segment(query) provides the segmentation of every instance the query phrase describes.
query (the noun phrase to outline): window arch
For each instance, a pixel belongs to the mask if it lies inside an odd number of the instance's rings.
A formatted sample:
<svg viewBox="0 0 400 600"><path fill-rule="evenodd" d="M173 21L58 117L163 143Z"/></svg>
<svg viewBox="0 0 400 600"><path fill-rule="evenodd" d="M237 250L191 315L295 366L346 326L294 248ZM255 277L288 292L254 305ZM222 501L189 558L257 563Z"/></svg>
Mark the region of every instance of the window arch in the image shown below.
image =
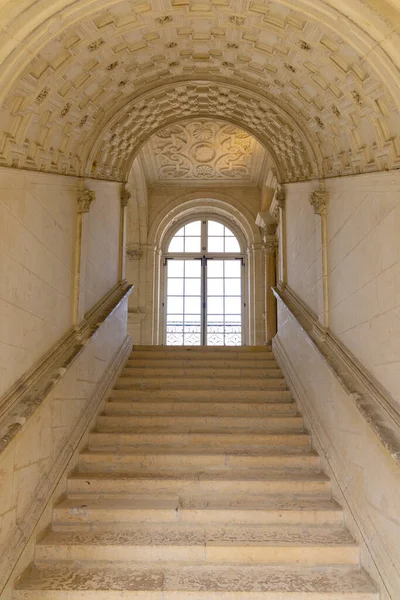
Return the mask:
<svg viewBox="0 0 400 600"><path fill-rule="evenodd" d="M165 344L170 345L243 345L243 270L244 262L243 243L230 226L220 218L211 216L189 220L175 227L166 241L166 250L163 263L165 268L165 295L163 304L165 311Z"/></svg>

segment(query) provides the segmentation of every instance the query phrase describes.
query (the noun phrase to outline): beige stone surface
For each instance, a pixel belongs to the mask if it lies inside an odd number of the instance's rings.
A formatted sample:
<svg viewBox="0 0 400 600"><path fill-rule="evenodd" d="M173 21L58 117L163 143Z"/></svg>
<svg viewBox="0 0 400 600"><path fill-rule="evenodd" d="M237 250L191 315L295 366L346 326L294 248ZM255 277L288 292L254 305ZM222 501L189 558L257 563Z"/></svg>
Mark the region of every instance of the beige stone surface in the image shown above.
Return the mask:
<svg viewBox="0 0 400 600"><path fill-rule="evenodd" d="M92 342L87 345L81 354L7 447L0 455L0 475L1 479L0 494L0 561L2 566L0 570L0 585L2 589L21 554L22 569L30 562L35 547L31 536L41 517L41 528L51 519L51 506L42 514L75 451L86 438L81 439L106 390L102 389L117 367L113 364L126 337L127 300L125 300L109 319L101 326ZM63 490L58 488L56 492L58 497Z"/></svg>
<svg viewBox="0 0 400 600"><path fill-rule="evenodd" d="M133 416L135 404L147 405L145 398L137 398L135 388L125 400L110 398L106 405L112 409L114 403L126 405L125 416L99 415L95 432L89 437L89 448L82 451L77 466L69 476L67 489L54 508L52 524L37 541L34 564L27 569L16 585L14 600L52 597L89 599L94 594L103 599L134 597L191 598L282 600L296 597L311 600L377 599L377 590L360 565L359 547L344 526L342 510L332 498L329 479L321 469L319 456L310 449L310 439L299 416L283 416L271 410L282 402L284 408L292 405L271 384L269 390L275 397L274 404L260 398L259 405L268 407L268 412L254 419L235 412L235 403L214 404L214 416L195 411L188 415L176 409L171 416L158 416L153 412ZM146 347L133 351L129 362L142 361L142 353L149 353L147 375L151 380L151 361L168 354L171 364L179 365L184 355L198 361L222 354L233 375L238 365L250 356L259 356L252 369L256 369L262 354L270 361L271 352L267 349ZM193 397L184 382L191 376L182 374L177 383L185 397L175 399L176 407L191 405L204 411L204 404ZM241 408L251 407L246 389L258 386L249 366L241 376L249 384L243 388ZM224 408L231 406L232 415L218 414L217 406ZM146 388L147 402L152 403L152 388ZM286 423L295 419L295 427L291 430ZM204 433L197 433L199 419ZM152 433L142 436L146 427Z"/></svg>
<svg viewBox="0 0 400 600"><path fill-rule="evenodd" d="M290 380L290 386L295 396L301 403L301 409L312 434L314 444L318 451L323 453L323 462L328 473L334 477L335 483L333 487L334 495L345 507L346 522L361 545L361 555L363 563L380 583L383 598L396 598L400 592L400 575L398 566L400 562L400 526L398 515L400 480L398 466L381 444L368 423L360 413L326 363L315 349L290 313L281 305L279 311L279 330L277 347L281 364L285 361L285 371Z"/></svg>
<svg viewBox="0 0 400 600"><path fill-rule="evenodd" d="M0 396L54 344L66 333L71 325L74 238L76 215L76 181L67 178L5 169L0 174L0 269L2 280L0 298Z"/></svg>

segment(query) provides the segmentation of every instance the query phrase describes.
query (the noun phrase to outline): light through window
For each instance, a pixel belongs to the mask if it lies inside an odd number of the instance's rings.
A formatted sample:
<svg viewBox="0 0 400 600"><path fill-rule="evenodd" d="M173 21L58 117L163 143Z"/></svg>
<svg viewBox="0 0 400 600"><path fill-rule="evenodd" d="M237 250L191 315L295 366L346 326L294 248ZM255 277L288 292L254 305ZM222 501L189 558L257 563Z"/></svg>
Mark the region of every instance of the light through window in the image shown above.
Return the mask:
<svg viewBox="0 0 400 600"><path fill-rule="evenodd" d="M212 220L197 220L183 226L175 234L169 243L165 260L166 282L166 297L164 302L166 321L166 345L242 345L243 267L243 258L239 241L231 229L222 223Z"/></svg>

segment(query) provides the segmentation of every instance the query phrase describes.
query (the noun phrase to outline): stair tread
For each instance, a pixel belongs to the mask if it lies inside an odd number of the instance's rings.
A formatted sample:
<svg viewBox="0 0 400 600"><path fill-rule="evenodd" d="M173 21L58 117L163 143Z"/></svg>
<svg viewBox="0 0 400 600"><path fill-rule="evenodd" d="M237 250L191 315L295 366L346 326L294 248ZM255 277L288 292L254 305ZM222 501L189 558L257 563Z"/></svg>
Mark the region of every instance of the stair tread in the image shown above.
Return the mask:
<svg viewBox="0 0 400 600"><path fill-rule="evenodd" d="M274 435L303 435L308 436L307 432L303 432L300 425L298 431L291 429L286 429L282 426L279 430L271 431L262 428L236 427L227 428L221 427L214 429L207 430L203 429L199 429L195 426L185 425L157 425L153 426L135 425L134 426L127 424L126 431L120 428L114 431L110 430L104 431L99 426L97 431L103 433L126 433L130 434L163 433L191 434L220 435L249 435L253 436Z"/></svg>
<svg viewBox="0 0 400 600"><path fill-rule="evenodd" d="M176 495L131 495L127 498L108 494L98 498L91 498L90 496L70 494L57 504L56 508L79 511L94 509L105 510L113 509L120 510L155 510L170 509L178 512L182 510L222 510L226 511L233 510L254 511L277 510L281 511L304 510L342 511L340 505L334 500L329 497L321 497L321 495L267 495L260 496L252 495L237 495L233 494L225 495L221 494L189 496L180 497Z"/></svg>
<svg viewBox="0 0 400 600"><path fill-rule="evenodd" d="M73 531L50 531L37 545L113 545L117 546L144 545L210 545L233 546L237 545L258 546L356 546L356 543L344 527L321 525L271 525L259 524L255 526L243 525L207 525L184 523L141 524L119 523L92 526L91 530L87 531L85 525L76 524Z"/></svg>
<svg viewBox="0 0 400 600"><path fill-rule="evenodd" d="M80 455L85 455L98 456L104 454L116 454L126 456L153 456L171 455L176 456L224 456L228 457L253 456L257 457L292 456L297 457L301 456L308 457L318 457L319 455L314 451L305 451L302 447L298 448L290 446L286 448L279 448L271 450L270 447L266 448L260 448L250 447L247 449L243 448L228 450L228 451L223 448L218 448L212 449L208 447L203 448L191 447L181 448L161 446L148 446L128 447L126 449L110 450L99 447L96 449L91 448L83 451Z"/></svg>
<svg viewBox="0 0 400 600"><path fill-rule="evenodd" d="M296 598L293 593L316 593L322 598L323 593L350 594L355 598L365 598L360 594L370 594L372 598L376 598L376 588L369 576L357 567L325 567L293 568L274 566L213 565L178 563L159 563L152 567L132 562L110 566L109 563L82 563L76 564L68 561L32 566L24 575L17 585L17 589L46 590L112 590L116 591L157 590L169 591L202 592L205 598L213 592L239 592L250 593L289 592L291 598ZM337 596L332 596L336 600Z"/></svg>
<svg viewBox="0 0 400 600"><path fill-rule="evenodd" d="M303 481L313 480L314 481L329 481L329 479L324 473L317 470L311 470L304 473L304 469L293 469L288 472L288 468L282 469L265 469L247 470L229 467L225 467L199 471L181 468L177 470L165 469L156 471L142 470L144 471L136 470L129 473L95 473L78 471L71 474L70 479L87 480L93 479L98 480L118 480L120 481L142 479L151 480L175 480L186 481L184 480L207 481L284 481L288 480Z"/></svg>

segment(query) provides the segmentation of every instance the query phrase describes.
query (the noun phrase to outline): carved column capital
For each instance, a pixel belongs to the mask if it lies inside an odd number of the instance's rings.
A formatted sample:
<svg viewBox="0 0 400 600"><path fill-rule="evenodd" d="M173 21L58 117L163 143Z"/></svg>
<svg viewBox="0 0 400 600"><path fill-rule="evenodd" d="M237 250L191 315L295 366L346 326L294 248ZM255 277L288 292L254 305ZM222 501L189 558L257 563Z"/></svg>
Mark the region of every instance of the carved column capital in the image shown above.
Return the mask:
<svg viewBox="0 0 400 600"><path fill-rule="evenodd" d="M310 204L313 206L315 214L321 216L326 215L328 196L327 192L321 189L315 191L311 193L310 200Z"/></svg>
<svg viewBox="0 0 400 600"><path fill-rule="evenodd" d="M263 247L266 254L276 254L278 244L277 243L275 240L266 240L264 243Z"/></svg>
<svg viewBox="0 0 400 600"><path fill-rule="evenodd" d="M131 192L127 189L126 184L123 184L121 188L120 195L121 207L124 208L128 206L129 199L131 198Z"/></svg>
<svg viewBox="0 0 400 600"><path fill-rule="evenodd" d="M85 188L78 191L77 204L78 202L78 213L84 213L89 212L90 207L91 203L95 200L95 192Z"/></svg>
<svg viewBox="0 0 400 600"><path fill-rule="evenodd" d="M279 188L276 194L276 199L277 205L280 209L284 209L285 208L285 204L286 194L284 188Z"/></svg>

